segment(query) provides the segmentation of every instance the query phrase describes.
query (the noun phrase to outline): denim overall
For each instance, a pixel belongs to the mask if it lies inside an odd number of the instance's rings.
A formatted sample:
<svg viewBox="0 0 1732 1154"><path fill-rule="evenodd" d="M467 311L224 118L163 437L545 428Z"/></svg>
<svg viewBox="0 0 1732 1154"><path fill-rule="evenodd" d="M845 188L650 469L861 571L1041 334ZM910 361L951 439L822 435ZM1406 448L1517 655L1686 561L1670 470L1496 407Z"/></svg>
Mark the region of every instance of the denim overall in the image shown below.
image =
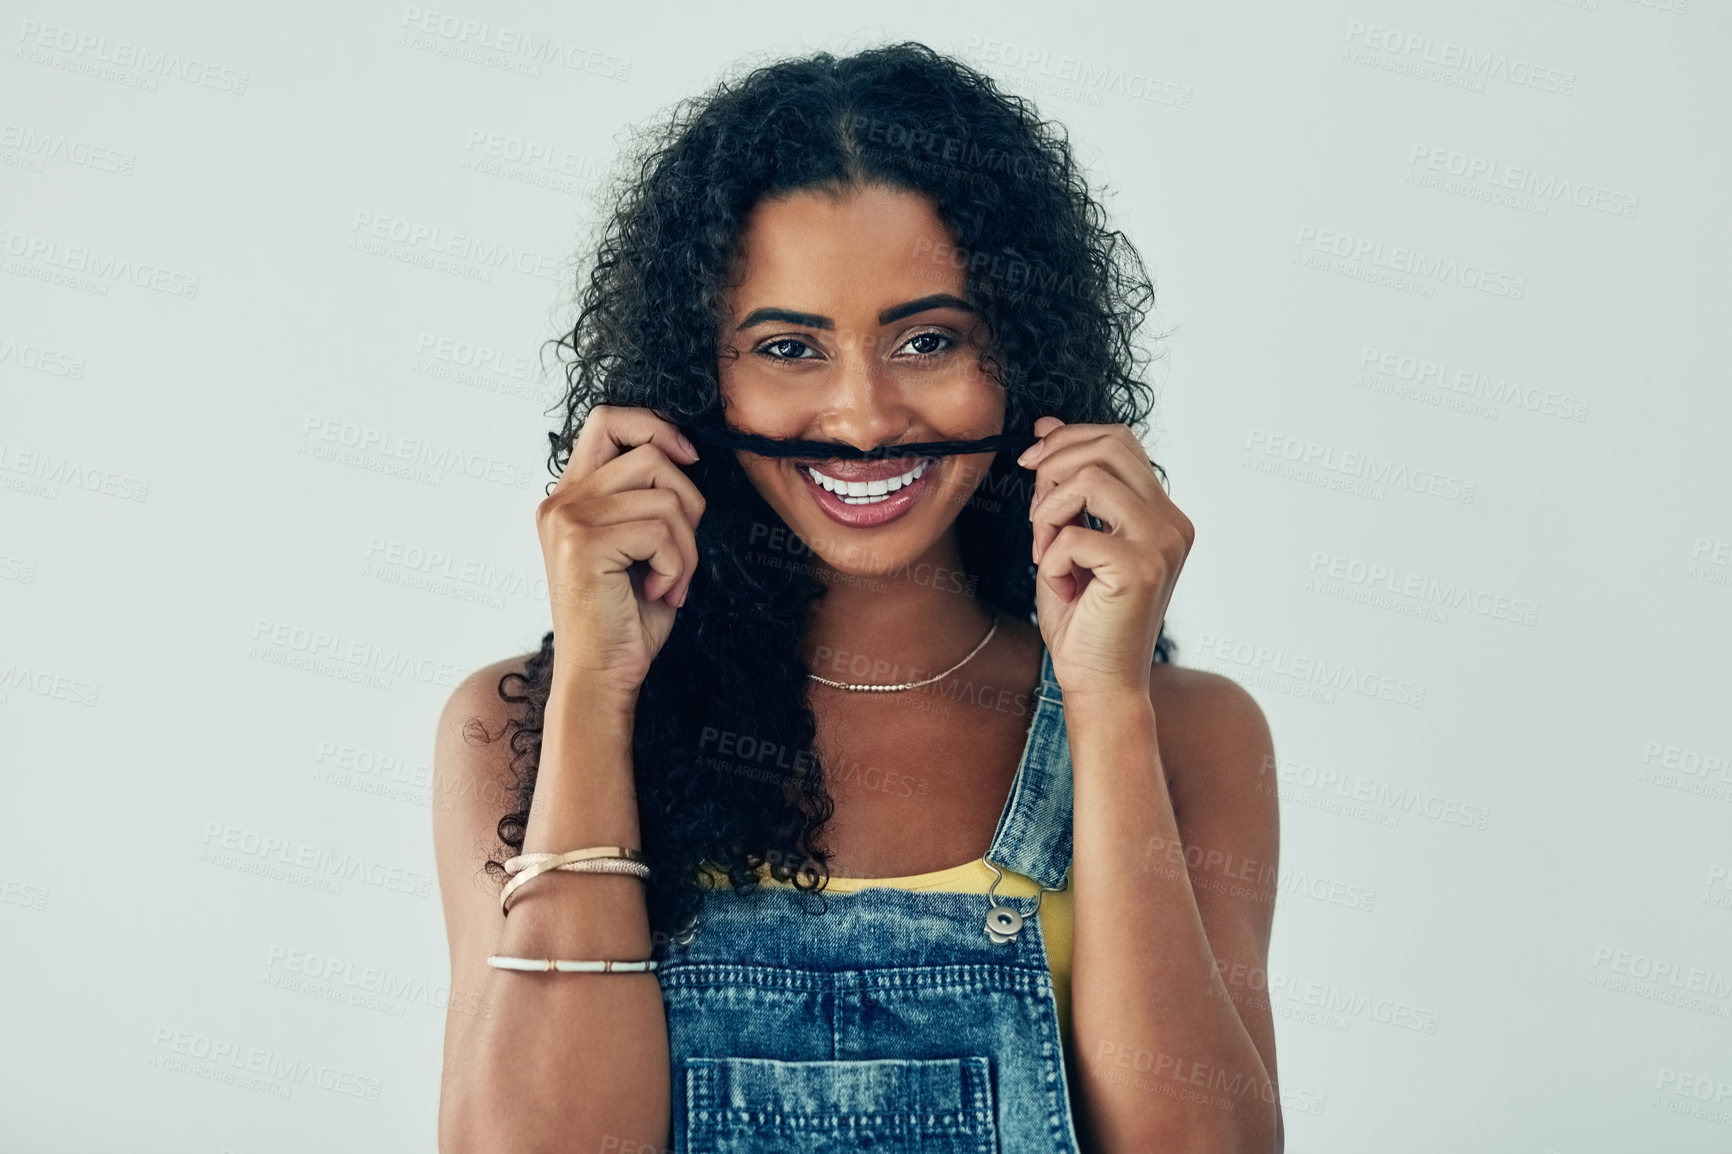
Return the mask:
<svg viewBox="0 0 1732 1154"><path fill-rule="evenodd" d="M1052 984L1038 912L1040 893L1030 898L868 887L854 893L826 893L823 914L804 913L792 888L765 886L744 897L725 884L706 893L695 932L657 945L671 1056L672 1143L676 1154L850 1154L867 1149L891 1154L1078 1154ZM990 864L1026 875L1047 891L1067 886L1073 846L1071 766L1059 686L1043 645L1039 688L1025 747L986 857Z"/></svg>

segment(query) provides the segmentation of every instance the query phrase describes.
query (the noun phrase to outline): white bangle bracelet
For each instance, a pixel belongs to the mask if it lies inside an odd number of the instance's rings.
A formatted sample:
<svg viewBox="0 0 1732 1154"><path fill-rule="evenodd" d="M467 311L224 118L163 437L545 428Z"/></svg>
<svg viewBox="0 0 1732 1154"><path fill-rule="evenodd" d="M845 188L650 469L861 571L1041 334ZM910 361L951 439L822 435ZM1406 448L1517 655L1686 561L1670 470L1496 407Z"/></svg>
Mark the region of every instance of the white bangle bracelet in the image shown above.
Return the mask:
<svg viewBox="0 0 1732 1154"><path fill-rule="evenodd" d="M637 961L534 959L494 955L487 958L488 966L498 969L526 972L653 972L659 967L659 962L654 960Z"/></svg>

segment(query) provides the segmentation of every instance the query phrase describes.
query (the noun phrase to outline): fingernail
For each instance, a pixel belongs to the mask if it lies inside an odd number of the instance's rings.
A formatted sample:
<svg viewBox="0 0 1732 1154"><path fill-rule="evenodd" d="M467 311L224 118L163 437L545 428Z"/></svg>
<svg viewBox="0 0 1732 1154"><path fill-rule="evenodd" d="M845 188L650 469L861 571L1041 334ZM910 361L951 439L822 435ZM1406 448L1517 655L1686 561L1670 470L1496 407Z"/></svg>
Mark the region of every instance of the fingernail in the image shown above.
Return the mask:
<svg viewBox="0 0 1732 1154"><path fill-rule="evenodd" d="M684 434L678 434L678 442L696 459L699 455L697 450L691 441Z"/></svg>

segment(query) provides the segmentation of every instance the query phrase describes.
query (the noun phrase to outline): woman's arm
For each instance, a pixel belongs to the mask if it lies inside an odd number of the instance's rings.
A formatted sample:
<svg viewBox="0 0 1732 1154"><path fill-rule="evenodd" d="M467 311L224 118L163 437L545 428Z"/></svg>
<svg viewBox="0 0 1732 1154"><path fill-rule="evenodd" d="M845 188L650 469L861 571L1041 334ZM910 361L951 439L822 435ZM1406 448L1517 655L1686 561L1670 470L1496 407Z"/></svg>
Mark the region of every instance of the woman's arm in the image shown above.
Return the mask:
<svg viewBox="0 0 1732 1154"><path fill-rule="evenodd" d="M1272 919L1278 833L1275 794L1263 787L1273 751L1267 725L1254 700L1228 678L1153 663L1160 630L1196 529L1170 499L1139 439L1125 424L1071 424L1044 414L1032 426L1040 441L1017 460L1036 477L1030 508L1038 617L1062 691L1074 780L1072 1020L1078 1070L1079 1136L1101 1151L1279 1152L1283 1135L1268 1007L1234 1001L1226 982L1264 972Z"/></svg>
<svg viewBox="0 0 1732 1154"><path fill-rule="evenodd" d="M1266 974L1276 883L1278 828L1275 793L1266 785L1273 752L1268 727L1253 698L1229 679L1208 673L1155 666L1147 698L1064 696L1075 791L1072 1003L1081 1126L1101 1154L1138 1151L1279 1152L1284 1144Z"/></svg>
<svg viewBox="0 0 1732 1154"><path fill-rule="evenodd" d="M498 903L499 883L479 868L497 842L496 825L517 797L508 772L507 741L477 744L464 731L475 717L497 736L507 715L496 689L501 674L522 662L497 664L470 677L454 692L441 717L435 750L433 830L451 954L452 1007L448 1011L437 1142L442 1154L663 1150L669 1133L669 1052L664 1009L655 973L517 973L487 967L487 955L631 960L649 957L651 942L643 882L632 876L551 871L525 886L504 918ZM631 760L632 705L574 682L556 666L544 720L540 766L522 852L557 852L597 845L641 846Z"/></svg>

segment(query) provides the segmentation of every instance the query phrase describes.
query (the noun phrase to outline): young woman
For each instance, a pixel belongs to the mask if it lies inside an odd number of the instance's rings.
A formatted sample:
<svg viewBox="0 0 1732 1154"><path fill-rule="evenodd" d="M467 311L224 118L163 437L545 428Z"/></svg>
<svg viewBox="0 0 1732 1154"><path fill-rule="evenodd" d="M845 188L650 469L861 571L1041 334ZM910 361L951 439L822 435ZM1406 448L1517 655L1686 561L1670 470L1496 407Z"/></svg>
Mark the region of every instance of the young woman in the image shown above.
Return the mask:
<svg viewBox="0 0 1732 1154"><path fill-rule="evenodd" d="M1227 678L1174 667L1160 625L1194 535L1137 439L1151 403L1134 340L1152 294L1137 257L1086 190L1063 136L983 76L916 43L769 65L682 107L639 159L604 232L571 333L567 416L549 460L557 479L537 512L554 621L538 652L481 669L453 694L439 725L434 829L453 971L440 1116L441 1150L732 1151L1270 1151L1283 1144L1271 1016L1264 990L1278 851L1270 733L1253 699ZM656 963L601 973L555 962Z"/></svg>

